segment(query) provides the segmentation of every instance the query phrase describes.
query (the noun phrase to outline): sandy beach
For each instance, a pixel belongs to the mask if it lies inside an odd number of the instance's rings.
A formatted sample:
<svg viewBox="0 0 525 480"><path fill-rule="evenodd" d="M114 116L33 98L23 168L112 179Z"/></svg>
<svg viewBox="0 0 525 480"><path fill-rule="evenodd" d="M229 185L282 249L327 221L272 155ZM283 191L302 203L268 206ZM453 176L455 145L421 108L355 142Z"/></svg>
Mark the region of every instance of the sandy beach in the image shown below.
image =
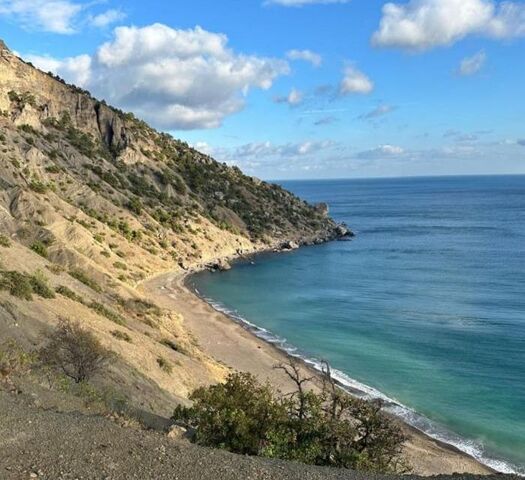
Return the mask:
<svg viewBox="0 0 525 480"><path fill-rule="evenodd" d="M227 316L217 311L187 288L185 281L188 275L179 275L171 273L158 276L144 283L143 287L152 298L162 307L172 309L183 315L186 328L194 335L203 351L219 362L234 370L250 372L255 375L262 381L268 381L276 388L284 392L290 391L293 387L282 371L274 369L275 365L286 360L286 354L257 337ZM423 475L431 475L461 473L488 474L494 472L473 458L451 446L435 440L406 424L409 439L406 445L406 455L413 468L413 473ZM312 371L307 372L305 367L305 373L312 376Z"/></svg>

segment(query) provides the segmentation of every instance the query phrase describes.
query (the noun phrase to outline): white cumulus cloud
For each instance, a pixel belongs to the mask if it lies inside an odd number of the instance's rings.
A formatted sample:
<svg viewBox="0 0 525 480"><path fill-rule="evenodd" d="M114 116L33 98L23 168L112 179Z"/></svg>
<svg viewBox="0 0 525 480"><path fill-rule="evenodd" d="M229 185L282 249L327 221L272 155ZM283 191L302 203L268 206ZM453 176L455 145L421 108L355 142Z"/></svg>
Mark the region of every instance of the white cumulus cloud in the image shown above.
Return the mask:
<svg viewBox="0 0 525 480"><path fill-rule="evenodd" d="M374 84L370 78L362 72L353 66L347 66L344 71L344 76L340 86L340 94L344 95L351 94L368 94L372 92L374 88Z"/></svg>
<svg viewBox="0 0 525 480"><path fill-rule="evenodd" d="M486 54L483 50L471 56L463 59L460 64L458 72L461 76L469 76L473 75L477 73L482 69L486 62L487 58Z"/></svg>
<svg viewBox="0 0 525 480"><path fill-rule="evenodd" d="M300 50L294 49L287 52L286 56L291 60L300 60L308 62L312 64L313 66L318 67L322 64L322 57L321 55L310 50Z"/></svg>
<svg viewBox="0 0 525 480"><path fill-rule="evenodd" d="M77 32L82 25L89 24L93 26L102 28L124 18L124 13L119 10L111 9L96 15L88 14L92 7L99 2L86 3L72 0L0 0L0 15L14 20L25 28L60 34L72 34Z"/></svg>
<svg viewBox="0 0 525 480"><path fill-rule="evenodd" d="M0 0L0 15L10 17L21 23L24 27L44 30L44 31L63 34L70 34L75 32L73 23L78 14L82 11L83 5L67 0Z"/></svg>
<svg viewBox="0 0 525 480"><path fill-rule="evenodd" d="M49 56L25 55L24 58L35 65L42 70L46 72L51 72L59 75L75 85L82 86L88 85L92 77L92 59L89 55L86 54L59 60Z"/></svg>
<svg viewBox="0 0 525 480"><path fill-rule="evenodd" d="M113 39L102 45L92 57L83 56L59 60L46 57L30 57L31 61L46 70L50 70L92 92L97 96L123 109L131 111L160 128L177 129L214 128L219 126L225 117L243 109L247 93L253 88L269 89L276 77L289 73L289 67L286 61L236 53L228 47L228 39L225 35L209 32L199 27L187 30L176 30L162 24L155 24L144 27L119 27L115 29Z"/></svg>
<svg viewBox="0 0 525 480"><path fill-rule="evenodd" d="M127 17L123 11L115 9L110 9L105 12L89 17L89 23L93 26L103 28L120 21Z"/></svg>
<svg viewBox="0 0 525 480"><path fill-rule="evenodd" d="M440 46L450 45L470 35L480 35L493 38L509 38L525 36L525 4L509 1L497 2L493 0L411 0L407 3L388 3L383 6L382 16L379 27L372 37L372 42L375 46L386 47L396 47L410 50L421 51Z"/></svg>

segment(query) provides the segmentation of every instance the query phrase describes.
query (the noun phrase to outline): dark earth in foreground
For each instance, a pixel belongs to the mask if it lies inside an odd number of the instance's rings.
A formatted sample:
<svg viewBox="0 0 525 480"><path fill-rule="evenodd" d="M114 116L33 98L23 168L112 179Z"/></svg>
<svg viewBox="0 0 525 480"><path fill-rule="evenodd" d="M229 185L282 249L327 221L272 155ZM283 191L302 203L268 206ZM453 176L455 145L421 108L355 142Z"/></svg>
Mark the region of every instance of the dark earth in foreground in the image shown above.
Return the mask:
<svg viewBox="0 0 525 480"><path fill-rule="evenodd" d="M107 480L128 479L228 480L271 479L309 480L324 479L384 479L393 477L360 473L352 471L317 467L281 461L235 455L224 451L203 448L168 438L165 434L150 430L123 427L103 416L83 413L71 404L66 412L63 407L46 407L47 399L40 398L41 392L31 391L12 393L0 390L0 478L5 480L38 478L51 480L74 479L103 479ZM438 476L442 479L514 479L519 477L502 475L484 477L471 475ZM405 476L406 480L422 477Z"/></svg>

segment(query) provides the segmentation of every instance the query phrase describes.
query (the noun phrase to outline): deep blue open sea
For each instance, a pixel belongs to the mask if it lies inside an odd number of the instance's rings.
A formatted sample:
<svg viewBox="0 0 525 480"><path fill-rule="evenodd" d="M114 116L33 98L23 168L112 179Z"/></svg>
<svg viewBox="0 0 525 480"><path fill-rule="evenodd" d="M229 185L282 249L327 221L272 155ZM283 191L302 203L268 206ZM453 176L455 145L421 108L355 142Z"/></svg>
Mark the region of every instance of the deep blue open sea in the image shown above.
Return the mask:
<svg viewBox="0 0 525 480"><path fill-rule="evenodd" d="M340 241L281 254L267 254L254 258L254 263L240 262L230 271L218 274L202 273L192 279L199 292L220 309L261 328L255 332L289 350L311 359L326 359L338 370L339 380L370 395L392 399L391 409L419 428L470 453L500 470L525 472L525 176L496 176L289 182L281 184L309 201L329 203L331 216L348 224L358 235L353 241Z"/></svg>

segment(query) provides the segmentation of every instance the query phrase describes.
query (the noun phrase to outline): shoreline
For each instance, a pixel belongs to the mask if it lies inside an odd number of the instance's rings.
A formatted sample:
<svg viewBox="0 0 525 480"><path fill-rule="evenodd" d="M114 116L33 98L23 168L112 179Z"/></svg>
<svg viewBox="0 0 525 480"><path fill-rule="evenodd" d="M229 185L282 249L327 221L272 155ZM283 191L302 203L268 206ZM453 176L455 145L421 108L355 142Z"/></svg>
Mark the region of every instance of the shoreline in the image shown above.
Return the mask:
<svg viewBox="0 0 525 480"><path fill-rule="evenodd" d="M483 453L476 444L450 430L445 426L434 422L418 412L389 397L382 392L349 376L343 372L332 368L332 376L338 386L349 394L361 398L377 398L383 401L387 412L402 422L407 429L418 435L422 435L447 449L465 456L482 466L488 474L506 474L522 476L511 464L506 461L483 456ZM317 378L321 373L321 361L309 355L272 332L251 322L247 319L223 307L220 303L204 296L191 281L191 277L205 270L201 268L182 274L178 281L179 286L208 306L216 312L224 316L257 339L263 342L276 351L279 356L292 357L299 361L308 371ZM232 266L240 262L248 262L252 259L261 255L284 253L277 250L266 250L229 260ZM219 274L220 272L212 271L212 273ZM466 449L471 448L472 453Z"/></svg>
<svg viewBox="0 0 525 480"><path fill-rule="evenodd" d="M207 267L203 265L180 272L165 273L148 280L142 284L150 293L183 315L185 325L195 337L204 351L218 362L234 370L251 372L262 381L267 381L275 388L286 394L292 387L287 378L272 367L286 360L289 354L275 343L260 337L253 331L258 327L219 310L199 295L189 283L192 276ZM464 473L487 475L499 472L454 445L433 437L396 415L406 430L409 438L405 448L405 454L414 468L413 474L427 476L443 474ZM306 374L314 374L314 384L320 385L319 371L304 358L298 357ZM273 253L271 248L264 251L251 253L240 258L236 256L225 259L229 262L247 261L256 255L264 253ZM338 380L343 388L350 389ZM360 391L356 387L354 394Z"/></svg>
<svg viewBox="0 0 525 480"><path fill-rule="evenodd" d="M338 386L349 394L361 398L378 398L384 401L387 412L402 422L403 426L409 431L409 435L421 435L435 442L445 449L467 457L485 468L487 474L516 474L516 472L499 470L473 455L463 450L457 445L442 438L438 434L434 435L410 422L410 420L401 414L409 412L414 419L431 427L441 427L445 434L455 435L458 442L464 440L459 436L434 423L426 417L394 400L377 390L350 377L346 374L336 369L332 369L332 377ZM222 309L200 293L191 282L191 277L200 271L196 271L183 276L181 280L182 287L220 314L225 316L245 330L256 338L264 342L274 349L279 356L290 356L297 360L310 372L317 378L321 373L321 365L319 360L302 353L299 349L265 329L254 324L242 317ZM500 461L489 459L485 460L497 463Z"/></svg>

